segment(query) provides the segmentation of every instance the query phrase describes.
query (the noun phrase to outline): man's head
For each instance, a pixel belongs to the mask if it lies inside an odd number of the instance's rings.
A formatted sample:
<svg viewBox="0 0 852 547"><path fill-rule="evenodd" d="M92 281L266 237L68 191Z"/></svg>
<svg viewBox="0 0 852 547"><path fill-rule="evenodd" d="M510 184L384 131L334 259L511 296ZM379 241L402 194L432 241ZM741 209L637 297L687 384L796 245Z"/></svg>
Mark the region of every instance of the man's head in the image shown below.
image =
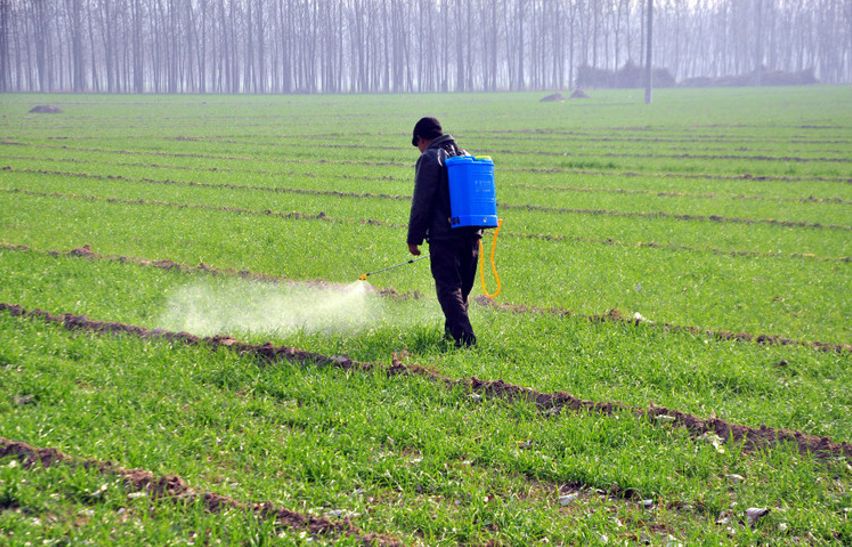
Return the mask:
<svg viewBox="0 0 852 547"><path fill-rule="evenodd" d="M433 117L422 117L414 126L412 138L412 145L417 147L422 153L426 149L431 141L441 136L443 131L439 121Z"/></svg>

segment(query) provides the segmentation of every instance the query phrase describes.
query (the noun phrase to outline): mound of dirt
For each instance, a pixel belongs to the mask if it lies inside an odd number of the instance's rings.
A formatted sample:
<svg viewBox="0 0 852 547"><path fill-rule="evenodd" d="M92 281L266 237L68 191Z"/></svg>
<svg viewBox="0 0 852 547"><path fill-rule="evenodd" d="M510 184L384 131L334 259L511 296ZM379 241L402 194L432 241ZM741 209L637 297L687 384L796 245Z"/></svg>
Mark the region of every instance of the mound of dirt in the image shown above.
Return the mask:
<svg viewBox="0 0 852 547"><path fill-rule="evenodd" d="M62 113L62 109L56 106L52 105L36 105L28 112L33 113L40 113L55 114Z"/></svg>
<svg viewBox="0 0 852 547"><path fill-rule="evenodd" d="M577 88L571 93L570 98L573 99L589 99L590 97L583 89L579 88Z"/></svg>
<svg viewBox="0 0 852 547"><path fill-rule="evenodd" d="M540 102L561 102L565 101L565 97L560 93L556 93L549 95L541 99Z"/></svg>

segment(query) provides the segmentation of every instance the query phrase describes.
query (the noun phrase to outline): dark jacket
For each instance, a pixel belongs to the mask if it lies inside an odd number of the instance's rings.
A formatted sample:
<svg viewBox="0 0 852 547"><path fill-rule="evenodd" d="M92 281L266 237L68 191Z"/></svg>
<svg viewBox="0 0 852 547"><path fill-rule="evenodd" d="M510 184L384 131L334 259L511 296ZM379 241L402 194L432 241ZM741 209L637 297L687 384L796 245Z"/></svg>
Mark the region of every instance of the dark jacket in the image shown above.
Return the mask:
<svg viewBox="0 0 852 547"><path fill-rule="evenodd" d="M451 135L442 135L434 140L418 159L415 168L415 182L408 228L407 243L418 245L422 244L424 239L431 241L459 238L481 237L481 229L465 228L452 229L450 222L450 202L448 178L445 162L446 158L464 154L464 150L459 149Z"/></svg>

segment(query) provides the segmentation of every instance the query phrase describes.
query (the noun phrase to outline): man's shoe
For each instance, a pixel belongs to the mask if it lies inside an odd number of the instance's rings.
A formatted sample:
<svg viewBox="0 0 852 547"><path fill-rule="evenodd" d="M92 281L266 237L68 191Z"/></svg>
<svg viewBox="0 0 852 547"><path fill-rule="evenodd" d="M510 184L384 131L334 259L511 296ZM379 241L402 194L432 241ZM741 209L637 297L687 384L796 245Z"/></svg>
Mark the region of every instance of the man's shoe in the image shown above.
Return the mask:
<svg viewBox="0 0 852 547"><path fill-rule="evenodd" d="M472 347L476 345L477 341L476 336L472 333L467 333L458 338L454 341L457 348Z"/></svg>

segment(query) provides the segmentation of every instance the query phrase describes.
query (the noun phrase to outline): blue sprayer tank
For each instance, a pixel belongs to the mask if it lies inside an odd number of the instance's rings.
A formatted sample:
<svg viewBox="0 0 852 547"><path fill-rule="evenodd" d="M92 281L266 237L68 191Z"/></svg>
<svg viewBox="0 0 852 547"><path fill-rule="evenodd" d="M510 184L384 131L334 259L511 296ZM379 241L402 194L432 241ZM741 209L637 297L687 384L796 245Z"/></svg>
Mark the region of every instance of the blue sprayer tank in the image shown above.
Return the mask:
<svg viewBox="0 0 852 547"><path fill-rule="evenodd" d="M490 157L482 157L478 158L469 155L450 157L445 160L448 172L451 213L451 228L467 227L488 228L496 228L498 224L495 183L494 178L494 164Z"/></svg>

